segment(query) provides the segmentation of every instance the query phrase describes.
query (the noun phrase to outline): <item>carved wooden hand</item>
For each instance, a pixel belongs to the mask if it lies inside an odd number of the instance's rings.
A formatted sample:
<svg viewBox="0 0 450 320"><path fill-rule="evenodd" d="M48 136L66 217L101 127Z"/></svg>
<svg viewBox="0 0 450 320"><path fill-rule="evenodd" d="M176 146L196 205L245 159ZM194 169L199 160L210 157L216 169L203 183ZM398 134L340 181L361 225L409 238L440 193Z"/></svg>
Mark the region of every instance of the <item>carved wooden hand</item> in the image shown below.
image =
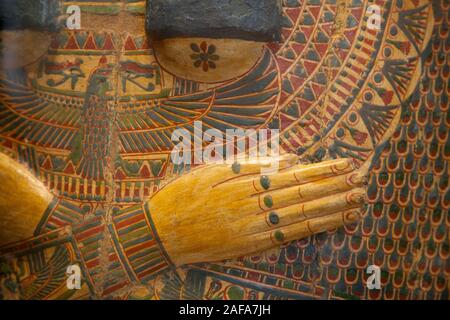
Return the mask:
<svg viewBox="0 0 450 320"><path fill-rule="evenodd" d="M287 155L280 158L280 171L270 176L260 175L261 167L267 165L265 161L229 164L212 164L197 169L168 184L152 197L149 204L151 214L163 245L173 262L178 266L191 263L216 261L240 256L271 248L287 242L352 223L359 219L362 204L366 193L364 187L366 181L365 174L357 171L350 160L342 159L307 165L297 164L297 156Z"/></svg>

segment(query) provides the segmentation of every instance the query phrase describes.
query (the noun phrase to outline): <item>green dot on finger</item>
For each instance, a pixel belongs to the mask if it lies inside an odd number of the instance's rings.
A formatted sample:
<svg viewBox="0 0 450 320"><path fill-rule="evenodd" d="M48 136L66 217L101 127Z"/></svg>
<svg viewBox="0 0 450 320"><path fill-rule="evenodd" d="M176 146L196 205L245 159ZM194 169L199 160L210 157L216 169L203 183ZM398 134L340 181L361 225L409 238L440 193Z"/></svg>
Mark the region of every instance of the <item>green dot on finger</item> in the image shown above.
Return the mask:
<svg viewBox="0 0 450 320"><path fill-rule="evenodd" d="M271 224L276 225L279 223L280 219L277 213L273 212L272 211L269 215L269 220Z"/></svg>
<svg viewBox="0 0 450 320"><path fill-rule="evenodd" d="M276 231L275 231L274 235L275 239L279 242L283 242L285 238L285 237L282 231L278 230Z"/></svg>
<svg viewBox="0 0 450 320"><path fill-rule="evenodd" d="M263 188L263 189L268 190L270 187L270 181L269 177L264 175L265 176L261 176L260 181L260 183Z"/></svg>
<svg viewBox="0 0 450 320"><path fill-rule="evenodd" d="M271 196L270 195L266 195L264 198L264 203L266 207L271 208L273 205L273 200Z"/></svg>

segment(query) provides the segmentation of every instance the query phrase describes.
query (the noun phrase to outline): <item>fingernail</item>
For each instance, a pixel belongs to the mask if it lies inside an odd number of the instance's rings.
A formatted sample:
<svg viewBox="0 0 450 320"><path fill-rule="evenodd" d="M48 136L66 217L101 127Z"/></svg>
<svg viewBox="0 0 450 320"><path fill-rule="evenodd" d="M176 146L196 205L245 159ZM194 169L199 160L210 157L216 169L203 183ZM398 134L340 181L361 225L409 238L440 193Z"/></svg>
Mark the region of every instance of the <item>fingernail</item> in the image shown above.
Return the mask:
<svg viewBox="0 0 450 320"><path fill-rule="evenodd" d="M365 192L357 191L358 192L353 192L348 195L348 199L349 203L359 204L363 204L365 202L365 198L366 194Z"/></svg>
<svg viewBox="0 0 450 320"><path fill-rule="evenodd" d="M332 165L332 170L336 173L338 173L343 172L341 173L349 172L355 170L355 166L354 165L353 160L349 159L340 159L343 161L336 163L333 167Z"/></svg>
<svg viewBox="0 0 450 320"><path fill-rule="evenodd" d="M344 221L346 223L352 223L358 221L360 219L360 215L358 211L351 211L346 213L345 212Z"/></svg>
<svg viewBox="0 0 450 320"><path fill-rule="evenodd" d="M368 183L368 176L359 172L355 172L357 173L352 173L348 175L347 182L352 186L366 186Z"/></svg>
<svg viewBox="0 0 450 320"><path fill-rule="evenodd" d="M287 163L291 165L295 165L298 161L299 160L297 155L293 154L288 154L285 156L287 160Z"/></svg>

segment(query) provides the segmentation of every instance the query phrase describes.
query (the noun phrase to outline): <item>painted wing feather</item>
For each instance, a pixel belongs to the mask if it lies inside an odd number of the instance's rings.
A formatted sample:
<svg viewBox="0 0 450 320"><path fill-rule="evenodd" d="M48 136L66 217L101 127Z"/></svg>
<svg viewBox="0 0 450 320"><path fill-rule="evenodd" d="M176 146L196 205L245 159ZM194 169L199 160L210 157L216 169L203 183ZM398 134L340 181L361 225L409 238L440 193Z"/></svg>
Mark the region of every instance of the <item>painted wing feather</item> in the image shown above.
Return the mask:
<svg viewBox="0 0 450 320"><path fill-rule="evenodd" d="M239 79L216 88L187 95L173 97L160 102L157 106L134 113L130 111L119 112L118 119L118 124L120 131L120 141L121 151L125 153L147 152L170 151L173 147L173 143L170 138L174 129L186 129L193 133L193 121L201 121L204 129L217 129L225 133L226 129L255 128L262 127L270 118L273 113L279 93L278 76L275 62L267 49L262 58L253 70Z"/></svg>
<svg viewBox="0 0 450 320"><path fill-rule="evenodd" d="M49 101L42 97L33 89L25 85L5 79L0 79L0 136L26 144L30 144L35 146L65 150L70 150L72 140L79 128L80 109L64 104L59 104Z"/></svg>

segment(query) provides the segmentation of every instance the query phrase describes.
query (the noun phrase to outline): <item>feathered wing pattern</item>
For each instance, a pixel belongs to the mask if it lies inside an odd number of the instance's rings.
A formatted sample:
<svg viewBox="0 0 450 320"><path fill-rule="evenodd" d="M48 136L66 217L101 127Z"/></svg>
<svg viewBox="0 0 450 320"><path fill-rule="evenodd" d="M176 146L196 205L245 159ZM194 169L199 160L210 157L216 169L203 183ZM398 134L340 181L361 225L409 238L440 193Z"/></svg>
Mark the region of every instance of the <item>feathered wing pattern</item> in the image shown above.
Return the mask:
<svg viewBox="0 0 450 320"><path fill-rule="evenodd" d="M0 79L0 138L39 148L51 149L55 152L69 155L70 160L78 164L76 172L84 178L95 179L103 179L105 164L105 160L109 153L110 117L107 104L108 98L106 94L111 88L108 79L111 73L111 68L106 65L95 68L88 82L88 87L84 98L69 97L55 94L47 95L39 92L26 83L26 80L22 82L10 80L6 77ZM77 99L77 103L72 102Z"/></svg>
<svg viewBox="0 0 450 320"><path fill-rule="evenodd" d="M429 1L377 1L383 13L381 30L371 30L365 26L368 3L364 1L309 2L290 0L283 2L283 42L273 47L274 55L267 51L254 69L240 79L213 89L157 101L151 108L116 111L120 154L169 152L174 146L170 136L175 128L184 128L193 133L193 121L202 121L204 129L252 128L267 127L280 129L282 150L296 153L311 161L318 161L330 157L350 157L360 164L367 163L375 155L369 190L369 213L359 225L295 242L282 248L248 257L226 264L208 264L187 268L189 282L185 285L168 281L164 298L192 297L219 298L241 297L250 299L293 298L441 298L447 295L448 271L444 261L448 258L448 230L445 226L445 213L448 209L448 159L445 117L447 102L444 97L448 74L444 71L448 15L444 0ZM76 137L82 135L84 152L80 158L79 173L91 177L104 165L100 156L108 152L108 142L97 129L106 129L101 120L90 117L87 111L103 105L95 97L102 97L94 90L84 103L84 110L48 103L26 86L3 79L0 83L0 136L40 146L68 150ZM384 272L383 282L387 284L382 291L368 292L362 283L366 268L370 264L380 265ZM425 50L430 37L433 20L432 5L436 21L432 44ZM83 129L78 119L81 113L93 125ZM375 154L375 150L392 135L388 145ZM393 132L403 110L401 125ZM416 84L423 80L423 87L416 88ZM105 144L101 147L94 144L95 140Z"/></svg>
<svg viewBox="0 0 450 320"><path fill-rule="evenodd" d="M176 129L186 129L194 134L194 121L202 121L204 131L213 128L225 133L225 129L256 128L263 126L270 118L274 111L279 92L279 80L275 62L270 52L266 50L262 58L254 69L246 75L235 81L217 88L182 96L176 96L159 102L156 106L137 111L120 111L118 115L118 121L120 145L121 152L126 153L146 152L145 153L168 151L173 149L174 144L171 140L172 132Z"/></svg>
<svg viewBox="0 0 450 320"><path fill-rule="evenodd" d="M110 81L113 66L107 63L106 58L101 58L97 67L91 73L88 80L84 101L80 115L80 124L81 128L78 130L73 142L69 158L77 167L76 171L82 178L99 180L103 180L106 166L106 162L110 154L110 141L112 112L108 108L108 102L110 99L108 93L112 88Z"/></svg>
<svg viewBox="0 0 450 320"><path fill-rule="evenodd" d="M82 130L82 155L77 168L77 173L84 178L100 180L104 178L104 175L106 160L109 154L109 136L110 128L108 118L108 114L106 102L101 100L96 96L90 96L83 109L83 113L82 117L83 121Z"/></svg>
<svg viewBox="0 0 450 320"><path fill-rule="evenodd" d="M0 137L2 137L34 146L54 149L62 151L69 151L73 140L77 133L80 127L80 108L59 102L58 99L48 100L34 90L30 86L3 78L0 81Z"/></svg>
<svg viewBox="0 0 450 320"><path fill-rule="evenodd" d="M36 300L64 298L69 298L76 293L74 290L70 291L66 286L67 276L66 272L69 265L76 264L76 259L74 253L74 249L71 244L67 235L60 231L47 234L46 236L39 236L8 246L2 247L0 251L1 255L0 264L2 268L0 275L0 282L4 285L0 288L0 292L6 298L10 297L15 299Z"/></svg>
<svg viewBox="0 0 450 320"><path fill-rule="evenodd" d="M302 5L297 1L284 1L284 43L276 48L283 86L278 112L270 125L280 128L282 147L289 152L296 152L312 162L332 157L349 157L359 164L372 164L368 193L368 210L360 223L291 243L280 248L242 258L233 262L193 266L188 269L186 290L209 299L359 299L448 299L448 222L445 218L450 207L448 177L448 123L445 119L448 103L445 92L449 82L445 55L448 39L448 10L445 1L377 2L386 16L379 31L362 28L367 2L348 2L341 36L333 36L334 21L339 21L339 8L328 3ZM366 283L368 265L378 265L382 271L382 290L367 290Z"/></svg>
<svg viewBox="0 0 450 320"><path fill-rule="evenodd" d="M41 269L40 268L34 276L35 280L30 283L27 287L23 288L22 299L31 300L40 300L44 299L66 283L66 273L69 257L67 249L63 246L57 248L50 258Z"/></svg>

